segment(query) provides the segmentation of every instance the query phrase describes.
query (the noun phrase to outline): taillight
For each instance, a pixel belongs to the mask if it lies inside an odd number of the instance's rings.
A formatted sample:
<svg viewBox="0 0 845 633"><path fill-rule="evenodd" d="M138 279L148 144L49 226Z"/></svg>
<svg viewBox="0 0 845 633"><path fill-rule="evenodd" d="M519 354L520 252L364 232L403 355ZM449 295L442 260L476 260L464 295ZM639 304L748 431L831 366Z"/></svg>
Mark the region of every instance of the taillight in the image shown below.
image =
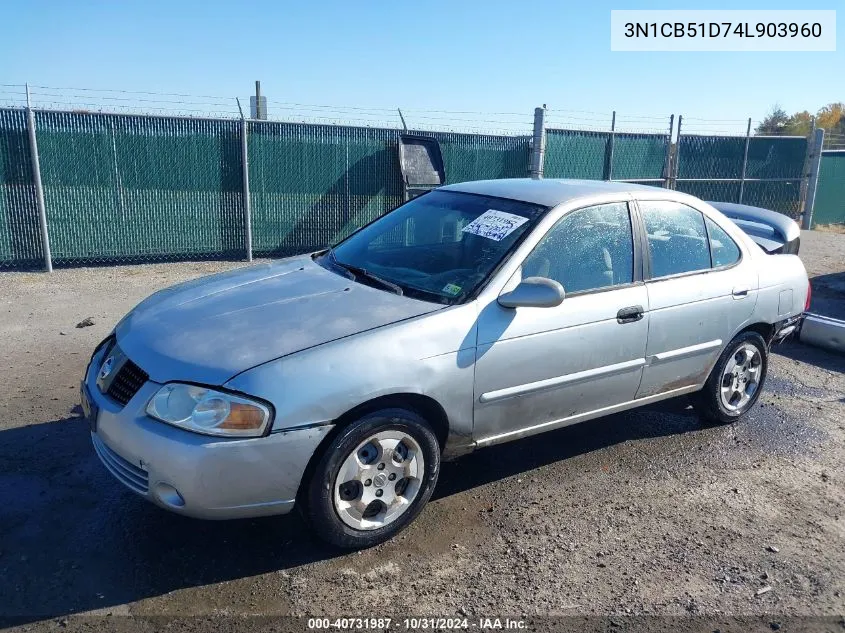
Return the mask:
<svg viewBox="0 0 845 633"><path fill-rule="evenodd" d="M806 299L804 309L805 312L809 311L810 307L812 292L812 288L811 284L808 279L808 285Z"/></svg>

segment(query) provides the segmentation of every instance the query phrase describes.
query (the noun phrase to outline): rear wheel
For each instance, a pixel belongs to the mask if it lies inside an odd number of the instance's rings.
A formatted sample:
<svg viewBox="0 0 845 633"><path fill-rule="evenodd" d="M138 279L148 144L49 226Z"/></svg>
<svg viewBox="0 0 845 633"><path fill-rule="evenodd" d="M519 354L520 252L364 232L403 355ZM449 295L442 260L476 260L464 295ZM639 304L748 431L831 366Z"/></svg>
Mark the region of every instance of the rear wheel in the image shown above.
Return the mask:
<svg viewBox="0 0 845 633"><path fill-rule="evenodd" d="M694 405L701 416L708 421L719 424L727 424L735 421L751 409L758 399L766 378L768 361L768 348L763 338L758 333L749 331L740 334L732 340L723 352L713 369L702 391L696 394L693 399Z"/></svg>
<svg viewBox="0 0 845 633"><path fill-rule="evenodd" d="M318 462L307 490L306 516L319 536L338 547L349 548L366 548L387 540L407 526L419 513L432 494L439 473L440 451L436 437L427 422L414 412L401 409L386 409L366 415L342 430L328 446Z"/></svg>

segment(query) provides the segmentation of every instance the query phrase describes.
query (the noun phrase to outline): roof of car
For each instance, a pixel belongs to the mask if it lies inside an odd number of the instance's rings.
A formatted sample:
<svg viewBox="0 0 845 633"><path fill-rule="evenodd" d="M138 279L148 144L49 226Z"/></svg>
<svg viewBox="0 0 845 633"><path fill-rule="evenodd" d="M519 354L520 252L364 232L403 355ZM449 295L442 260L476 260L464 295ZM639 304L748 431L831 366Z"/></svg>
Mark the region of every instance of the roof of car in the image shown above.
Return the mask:
<svg viewBox="0 0 845 633"><path fill-rule="evenodd" d="M617 192L623 193L647 190L653 192L661 190L652 187L621 182L567 179L506 179L473 181L444 186L439 189L444 190L472 193L516 200L552 207L567 201L592 195Z"/></svg>

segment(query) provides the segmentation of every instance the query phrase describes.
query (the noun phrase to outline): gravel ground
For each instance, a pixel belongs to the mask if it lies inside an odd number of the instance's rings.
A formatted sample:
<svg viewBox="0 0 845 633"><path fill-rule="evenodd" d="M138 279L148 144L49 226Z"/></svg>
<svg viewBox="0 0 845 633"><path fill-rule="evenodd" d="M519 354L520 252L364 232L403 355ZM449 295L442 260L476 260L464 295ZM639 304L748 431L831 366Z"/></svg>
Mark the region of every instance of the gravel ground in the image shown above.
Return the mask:
<svg viewBox="0 0 845 633"><path fill-rule="evenodd" d="M576 616L637 614L721 617L728 615L842 616L845 605L845 358L789 342L772 355L769 382L758 406L736 427L705 428L682 401L617 415L481 451L444 466L434 499L413 525L393 541L357 554L338 553L313 540L296 516L226 522L203 522L172 515L140 500L112 479L95 457L77 402L77 384L91 351L126 311L152 291L185 279L242 265L237 263L168 264L0 274L0 335L4 344L0 376L0 616L15 616L25 630L82 623L74 614L125 615L361 615ZM805 233L801 253L811 274L824 282L845 271L845 235ZM844 303L828 283L817 284L814 306L837 311ZM87 316L94 325L75 328Z"/></svg>
<svg viewBox="0 0 845 633"><path fill-rule="evenodd" d="M845 320L845 233L837 233L813 231L803 231L801 238L801 255L813 284L813 293L810 311Z"/></svg>

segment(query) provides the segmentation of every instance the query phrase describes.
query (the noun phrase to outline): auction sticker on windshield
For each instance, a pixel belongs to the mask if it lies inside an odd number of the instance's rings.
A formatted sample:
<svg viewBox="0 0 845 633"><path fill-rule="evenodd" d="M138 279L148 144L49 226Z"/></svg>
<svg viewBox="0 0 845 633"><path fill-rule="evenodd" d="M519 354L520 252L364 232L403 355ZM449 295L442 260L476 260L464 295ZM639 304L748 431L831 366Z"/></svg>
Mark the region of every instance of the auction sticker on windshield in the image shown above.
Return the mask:
<svg viewBox="0 0 845 633"><path fill-rule="evenodd" d="M467 225L463 227L462 231L498 241L502 240L523 224L527 222L529 218L497 210L489 209Z"/></svg>

